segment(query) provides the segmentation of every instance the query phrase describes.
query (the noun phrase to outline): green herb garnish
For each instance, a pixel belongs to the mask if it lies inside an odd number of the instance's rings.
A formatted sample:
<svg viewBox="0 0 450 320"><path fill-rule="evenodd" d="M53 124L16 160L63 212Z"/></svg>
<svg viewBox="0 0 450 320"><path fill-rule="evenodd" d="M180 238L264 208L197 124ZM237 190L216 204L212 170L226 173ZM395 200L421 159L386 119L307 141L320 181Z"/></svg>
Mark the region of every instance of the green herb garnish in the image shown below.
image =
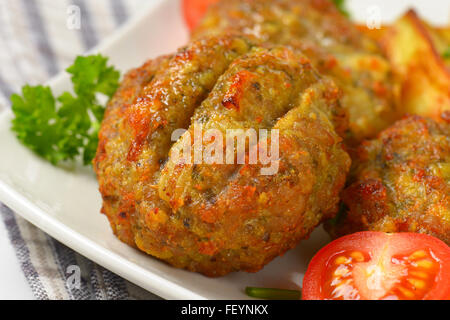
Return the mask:
<svg viewBox="0 0 450 320"><path fill-rule="evenodd" d="M98 133L105 109L104 105L99 101L99 97L103 96L110 99L117 89L119 84L120 73L113 67L107 65L108 58L98 55L83 57L77 57L74 64L66 70L71 76L74 94L65 91L60 97L55 98L50 88L41 85L35 86L26 85L22 89L22 95L15 94L11 96L12 110L16 117L12 121L12 128L21 142L39 155L55 165L62 161L73 160L78 156L82 156L84 164L89 164L95 155L98 142Z"/></svg>
<svg viewBox="0 0 450 320"><path fill-rule="evenodd" d="M268 288L247 287L245 291L248 296L255 298L273 300L301 300L301 292L297 290L289 290Z"/></svg>
<svg viewBox="0 0 450 320"><path fill-rule="evenodd" d="M350 15L346 7L345 0L333 0L334 3L340 12L347 17L350 17Z"/></svg>
<svg viewBox="0 0 450 320"><path fill-rule="evenodd" d="M444 52L442 56L443 56L444 59L450 59L450 47L448 47Z"/></svg>
<svg viewBox="0 0 450 320"><path fill-rule="evenodd" d="M329 220L328 221L329 224L335 227L342 223L346 217L349 210L349 208L342 202L341 201L339 208L339 210L335 217Z"/></svg>

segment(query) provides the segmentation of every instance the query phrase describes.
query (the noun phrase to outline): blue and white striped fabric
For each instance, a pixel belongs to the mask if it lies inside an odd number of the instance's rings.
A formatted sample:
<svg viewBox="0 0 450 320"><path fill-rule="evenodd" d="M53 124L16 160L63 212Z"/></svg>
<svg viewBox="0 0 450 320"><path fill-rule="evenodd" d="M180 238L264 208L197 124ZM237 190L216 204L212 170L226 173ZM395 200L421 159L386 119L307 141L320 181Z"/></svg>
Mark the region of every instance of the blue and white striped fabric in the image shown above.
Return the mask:
<svg viewBox="0 0 450 320"><path fill-rule="evenodd" d="M143 2L153 0L0 0L0 109L9 107L9 98L12 93L18 92L25 83L34 84L43 83L71 64L76 56L92 48L118 28L139 9ZM20 264L34 294L37 299L158 299L158 297L141 289L90 261L53 239L15 214L0 202L0 215L7 228L11 242L15 250ZM72 274L67 272L70 266L77 266L81 272L80 283L73 286L70 278ZM81 13L80 28L68 28L68 22L75 9Z"/></svg>

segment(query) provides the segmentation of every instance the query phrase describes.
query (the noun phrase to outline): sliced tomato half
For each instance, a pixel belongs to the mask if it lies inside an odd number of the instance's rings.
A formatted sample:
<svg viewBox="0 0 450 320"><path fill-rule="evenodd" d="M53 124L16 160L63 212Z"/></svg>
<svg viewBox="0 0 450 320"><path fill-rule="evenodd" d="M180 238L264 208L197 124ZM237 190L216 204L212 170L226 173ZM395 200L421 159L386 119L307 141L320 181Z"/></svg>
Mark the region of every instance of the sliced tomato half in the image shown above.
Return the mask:
<svg viewBox="0 0 450 320"><path fill-rule="evenodd" d="M186 22L190 30L192 30L199 24L201 20L204 16L207 11L208 7L213 4L219 1L217 0L183 0L183 11Z"/></svg>
<svg viewBox="0 0 450 320"><path fill-rule="evenodd" d="M433 237L424 234L406 233L389 234L380 232L360 232L340 238L321 249L311 261L303 281L303 300L310 300L450 300L450 247L443 242Z"/></svg>

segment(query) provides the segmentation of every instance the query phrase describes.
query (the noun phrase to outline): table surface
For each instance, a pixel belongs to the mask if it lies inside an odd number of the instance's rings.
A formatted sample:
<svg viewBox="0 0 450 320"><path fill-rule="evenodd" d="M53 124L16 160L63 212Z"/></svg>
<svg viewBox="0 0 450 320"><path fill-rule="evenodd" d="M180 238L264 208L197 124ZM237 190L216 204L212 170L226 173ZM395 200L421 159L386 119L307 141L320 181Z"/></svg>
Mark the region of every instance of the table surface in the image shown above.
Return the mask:
<svg viewBox="0 0 450 320"><path fill-rule="evenodd" d="M12 246L8 238L7 230L2 222L0 222L0 252L2 256L0 261L0 300L18 299L23 300L35 299L30 288L22 271Z"/></svg>

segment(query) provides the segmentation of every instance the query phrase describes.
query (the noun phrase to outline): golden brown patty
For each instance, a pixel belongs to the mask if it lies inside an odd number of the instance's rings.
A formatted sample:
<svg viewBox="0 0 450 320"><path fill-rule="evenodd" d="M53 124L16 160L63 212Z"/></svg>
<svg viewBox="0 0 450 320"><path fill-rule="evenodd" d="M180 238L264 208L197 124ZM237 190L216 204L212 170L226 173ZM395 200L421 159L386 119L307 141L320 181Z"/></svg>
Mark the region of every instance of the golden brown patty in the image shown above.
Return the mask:
<svg viewBox="0 0 450 320"><path fill-rule="evenodd" d="M429 234L439 238L450 245L450 123L437 123L432 120L416 116L412 116L397 123L382 133L377 139L365 143L358 149L351 180L352 184L343 192L343 199L345 206L342 216L336 221L327 224L327 228L334 237L354 232L366 230L390 232L415 232Z"/></svg>
<svg viewBox="0 0 450 320"><path fill-rule="evenodd" d="M193 39L213 34L217 35L232 32L240 32L248 36L254 37L265 43L291 46L302 51L322 74L331 76L335 82L343 92L340 102L350 115L350 128L346 135L346 143L354 145L367 138L373 138L381 131L394 122L397 117L392 91L392 79L390 66L374 41L364 35L327 0L223 0L213 6L201 24L193 33Z"/></svg>
<svg viewBox="0 0 450 320"><path fill-rule="evenodd" d="M94 168L96 172L103 200L102 212L106 214L111 223L111 227L118 238L130 245L135 246L134 237L131 228L130 216L134 211L134 199L131 180L129 182L126 178L132 168L123 164L126 156L125 150L126 146L124 139L125 115L127 111L141 94L143 89L153 78L159 68L167 66L169 59L168 57L163 57L149 61L139 68L132 70L126 74L117 92L107 107L99 135L99 143L96 157L94 160Z"/></svg>
<svg viewBox="0 0 450 320"><path fill-rule="evenodd" d="M284 48L267 49L255 47L253 43L245 38L232 36L197 40L171 58L161 58L157 72L147 72L146 81L135 81L140 93L128 98L126 84L118 92L103 123L98 154L94 163L97 172L104 201L103 209L120 239L177 267L184 268L211 276L218 276L239 270L256 272L272 259L293 247L325 219L334 216L350 161L342 146L342 140L335 132L334 126L345 130L347 119L338 102L339 91L332 81L322 79L304 56ZM262 164L220 165L216 164L180 165L172 157L181 140L172 145L171 136L174 130L181 128L192 130L194 123L223 132L227 129L278 129L280 146L279 170L272 175L261 175ZM117 108L121 111L119 116L112 116ZM118 108L117 101L124 101L123 107Z"/></svg>

